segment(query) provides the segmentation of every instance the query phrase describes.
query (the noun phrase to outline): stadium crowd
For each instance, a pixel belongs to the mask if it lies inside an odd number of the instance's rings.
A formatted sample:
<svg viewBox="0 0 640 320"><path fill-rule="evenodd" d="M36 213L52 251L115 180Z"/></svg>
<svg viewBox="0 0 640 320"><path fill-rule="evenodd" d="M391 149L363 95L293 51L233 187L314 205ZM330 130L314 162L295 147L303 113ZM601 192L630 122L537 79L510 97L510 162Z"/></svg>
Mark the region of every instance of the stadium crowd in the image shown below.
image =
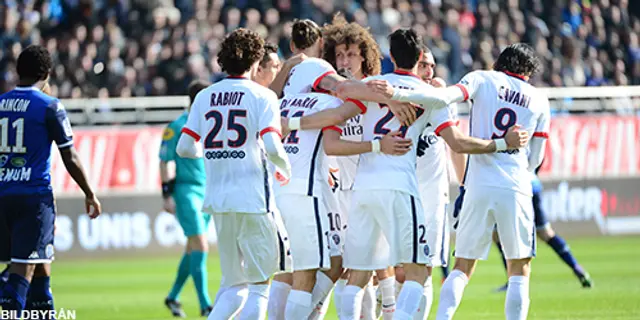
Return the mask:
<svg viewBox="0 0 640 320"><path fill-rule="evenodd" d="M0 0L0 91L9 91L16 83L15 73L16 59L21 50L29 44L44 44L54 55L54 68L51 80L53 95L63 98L151 96L184 94L188 83L195 79L215 80L220 78L220 68L215 58L225 34L238 27L245 27L258 32L269 42L279 45L279 55L286 58L290 55L289 42L293 18L309 18L320 24L330 21L335 12L343 12L349 19L369 27L385 55L382 71L390 71L393 67L388 56L389 47L386 35L398 27L412 27L425 38L439 64L436 74L449 82L457 81L467 72L474 69L488 69L501 50L509 43L524 42L532 44L544 61L544 71L532 82L540 86L640 85L640 4L627 0L429 0L418 1L398 0L353 0L337 1L315 0L85 0Z"/></svg>

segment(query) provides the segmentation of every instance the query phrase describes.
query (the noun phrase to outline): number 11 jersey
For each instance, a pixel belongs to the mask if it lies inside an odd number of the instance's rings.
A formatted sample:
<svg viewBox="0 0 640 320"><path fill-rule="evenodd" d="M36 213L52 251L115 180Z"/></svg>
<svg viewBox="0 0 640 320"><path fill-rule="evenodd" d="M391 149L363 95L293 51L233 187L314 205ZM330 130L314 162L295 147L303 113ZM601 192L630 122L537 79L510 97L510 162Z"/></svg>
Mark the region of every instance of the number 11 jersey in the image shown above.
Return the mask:
<svg viewBox="0 0 640 320"><path fill-rule="evenodd" d="M495 71L475 71L466 75L457 85L463 90L466 99L471 102L470 121L470 136L485 139L492 139L503 138L510 127L517 124L522 126L521 130L526 130L532 138L548 138L550 119L549 100L544 94L518 75ZM530 177L528 170L528 148L526 149L510 150L487 154L470 155L464 184L469 187L485 186L510 189L532 196Z"/></svg>

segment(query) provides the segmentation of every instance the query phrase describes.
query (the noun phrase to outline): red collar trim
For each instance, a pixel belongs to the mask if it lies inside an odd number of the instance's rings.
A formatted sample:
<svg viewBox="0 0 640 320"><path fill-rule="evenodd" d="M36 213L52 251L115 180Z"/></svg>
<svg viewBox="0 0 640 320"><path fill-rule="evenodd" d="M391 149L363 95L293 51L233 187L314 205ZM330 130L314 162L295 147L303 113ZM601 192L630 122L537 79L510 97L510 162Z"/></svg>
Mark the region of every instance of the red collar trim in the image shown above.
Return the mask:
<svg viewBox="0 0 640 320"><path fill-rule="evenodd" d="M400 75L411 76L417 78L421 80L421 78L415 74L414 73L402 70L395 70L394 73Z"/></svg>
<svg viewBox="0 0 640 320"><path fill-rule="evenodd" d="M506 74L512 77L514 77L526 82L529 78L525 76L518 74L507 71L502 71Z"/></svg>

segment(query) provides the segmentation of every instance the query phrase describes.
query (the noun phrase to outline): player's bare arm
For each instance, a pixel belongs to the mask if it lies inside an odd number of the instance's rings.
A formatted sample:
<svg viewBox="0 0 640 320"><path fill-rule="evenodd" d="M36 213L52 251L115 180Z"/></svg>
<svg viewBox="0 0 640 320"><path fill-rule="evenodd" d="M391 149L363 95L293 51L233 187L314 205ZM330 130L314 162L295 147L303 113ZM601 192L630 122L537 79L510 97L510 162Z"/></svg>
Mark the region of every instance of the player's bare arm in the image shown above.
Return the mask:
<svg viewBox="0 0 640 320"><path fill-rule="evenodd" d="M372 87L376 92L382 94L389 99L404 102L412 102L418 104L427 105L433 108L442 108L452 103L464 102L468 97L468 93L463 87L456 85L445 88L431 88L417 91L404 89L394 88L386 81L377 81L374 83L368 83L368 86Z"/></svg>
<svg viewBox="0 0 640 320"><path fill-rule="evenodd" d="M370 152L379 152L391 155L403 155L410 151L413 144L410 139L401 138L401 132L399 131L390 132L384 136L379 140L361 142L342 140L340 132L333 130L325 130L323 137L323 146L327 155L342 156L357 155Z"/></svg>
<svg viewBox="0 0 640 320"><path fill-rule="evenodd" d="M269 87L273 91L277 94L278 98L282 96L283 89L288 79L291 69L306 59L308 57L304 53L300 53L293 56L283 63L282 67Z"/></svg>
<svg viewBox="0 0 640 320"><path fill-rule="evenodd" d="M456 176L457 180L458 178L459 185L463 185L464 177L466 168L467 156L466 154L454 152L452 148L449 148L450 156Z"/></svg>
<svg viewBox="0 0 640 320"><path fill-rule="evenodd" d="M277 168L280 173L287 179L291 177L291 167L285 150L281 140L282 139L281 135L277 132L268 132L262 136L266 153L268 158Z"/></svg>
<svg viewBox="0 0 640 320"><path fill-rule="evenodd" d="M67 171L79 186L85 195L85 204L88 215L93 219L97 217L101 214L101 205L88 182L88 180L84 169L81 163L80 158L74 147L68 147L60 150L61 157Z"/></svg>
<svg viewBox="0 0 640 320"><path fill-rule="evenodd" d="M475 154L494 153L492 152L507 150L520 149L528 144L529 136L526 131L520 131L520 126L515 125L508 129L507 133L504 138L500 139L485 140L467 136L460 129L455 126L450 126L440 131L440 135L454 152L458 153Z"/></svg>

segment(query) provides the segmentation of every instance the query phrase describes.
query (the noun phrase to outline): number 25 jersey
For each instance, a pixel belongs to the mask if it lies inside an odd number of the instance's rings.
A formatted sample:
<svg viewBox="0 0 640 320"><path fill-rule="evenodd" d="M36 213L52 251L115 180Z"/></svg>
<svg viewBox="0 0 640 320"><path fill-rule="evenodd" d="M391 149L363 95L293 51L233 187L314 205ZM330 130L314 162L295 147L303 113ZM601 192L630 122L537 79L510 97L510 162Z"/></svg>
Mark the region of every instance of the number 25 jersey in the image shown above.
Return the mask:
<svg viewBox="0 0 640 320"><path fill-rule="evenodd" d="M271 131L280 133L281 129L278 102L274 92L246 78L229 77L204 89L196 96L188 116L187 123L181 131L197 140L202 139L206 178L206 187L203 211L211 213L225 213L229 212L261 214L271 212L275 209L275 205L265 155L258 142L261 136Z"/></svg>
<svg viewBox="0 0 640 320"><path fill-rule="evenodd" d="M531 138L548 138L550 119L549 101L545 95L522 78L518 76L496 71L475 71L468 74L457 84L463 91L471 103L470 118L470 136L485 139L495 139L504 137L511 126L518 124L522 126L521 130L526 130ZM464 184L469 187L487 186L501 188L511 189L527 195L532 195L530 174L528 170L528 156L526 150L519 149L486 154L470 155Z"/></svg>

